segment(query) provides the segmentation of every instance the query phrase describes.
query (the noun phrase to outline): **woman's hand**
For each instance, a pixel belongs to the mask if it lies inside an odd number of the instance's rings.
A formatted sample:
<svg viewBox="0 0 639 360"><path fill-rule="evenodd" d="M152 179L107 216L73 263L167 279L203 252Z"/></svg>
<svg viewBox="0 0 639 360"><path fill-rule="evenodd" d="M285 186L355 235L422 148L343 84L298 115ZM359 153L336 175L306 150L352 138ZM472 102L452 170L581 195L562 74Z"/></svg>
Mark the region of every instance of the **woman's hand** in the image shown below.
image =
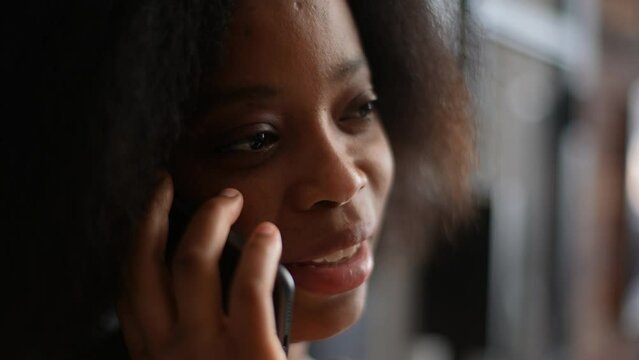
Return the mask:
<svg viewBox="0 0 639 360"><path fill-rule="evenodd" d="M203 204L193 217L178 246L170 267L165 264L165 248L168 232L168 216L173 196L173 183L168 175L158 188L145 218L140 225L123 269L122 289L118 305L118 313L127 346L132 359L286 359L285 355L277 338L271 296L281 249L281 241L278 229L272 223L263 223L257 226L244 246L231 288L228 317L222 310L221 283L218 262L231 226L239 216L243 202L241 194L236 190L228 189Z"/></svg>

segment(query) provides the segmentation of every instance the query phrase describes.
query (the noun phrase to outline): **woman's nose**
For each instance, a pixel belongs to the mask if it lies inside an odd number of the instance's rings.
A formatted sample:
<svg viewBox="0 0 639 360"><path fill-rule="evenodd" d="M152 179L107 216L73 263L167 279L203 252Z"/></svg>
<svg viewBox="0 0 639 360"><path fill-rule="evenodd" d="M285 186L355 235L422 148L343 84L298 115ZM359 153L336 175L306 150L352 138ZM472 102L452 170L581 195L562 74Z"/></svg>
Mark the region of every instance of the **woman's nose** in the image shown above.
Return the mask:
<svg viewBox="0 0 639 360"><path fill-rule="evenodd" d="M359 164L356 156L350 152L347 145L337 140L326 137L323 141L315 142L306 152L307 156L302 159L302 171L294 189L297 206L300 210L308 210L316 208L324 208L337 207L349 203L359 191L366 187L368 183L368 177Z"/></svg>

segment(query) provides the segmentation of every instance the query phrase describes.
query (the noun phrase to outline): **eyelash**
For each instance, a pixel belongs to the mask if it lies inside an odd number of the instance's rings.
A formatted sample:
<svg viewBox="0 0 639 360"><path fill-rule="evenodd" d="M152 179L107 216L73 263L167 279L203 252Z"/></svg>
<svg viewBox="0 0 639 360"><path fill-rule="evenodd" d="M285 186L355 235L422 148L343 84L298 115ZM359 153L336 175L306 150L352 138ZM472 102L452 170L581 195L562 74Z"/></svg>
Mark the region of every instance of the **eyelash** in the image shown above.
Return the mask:
<svg viewBox="0 0 639 360"><path fill-rule="evenodd" d="M377 99L372 99L360 105L354 110L348 111L343 115L342 120L360 119L363 120L370 120L371 118L370 116L376 111L377 107Z"/></svg>
<svg viewBox="0 0 639 360"><path fill-rule="evenodd" d="M274 131L258 131L248 136L240 139L217 148L217 152L222 154L239 153L261 153L266 152L272 148L279 141L279 137ZM346 111L340 121L358 120L368 122L377 109L377 97L363 103L353 110Z"/></svg>
<svg viewBox="0 0 639 360"><path fill-rule="evenodd" d="M371 100L373 101L369 101L361 106L358 110L358 115L363 118L368 116L373 113L376 109L377 100Z"/></svg>
<svg viewBox="0 0 639 360"><path fill-rule="evenodd" d="M268 131L260 131L240 140L218 148L219 153L244 152L263 152L268 150L280 139L275 133Z"/></svg>

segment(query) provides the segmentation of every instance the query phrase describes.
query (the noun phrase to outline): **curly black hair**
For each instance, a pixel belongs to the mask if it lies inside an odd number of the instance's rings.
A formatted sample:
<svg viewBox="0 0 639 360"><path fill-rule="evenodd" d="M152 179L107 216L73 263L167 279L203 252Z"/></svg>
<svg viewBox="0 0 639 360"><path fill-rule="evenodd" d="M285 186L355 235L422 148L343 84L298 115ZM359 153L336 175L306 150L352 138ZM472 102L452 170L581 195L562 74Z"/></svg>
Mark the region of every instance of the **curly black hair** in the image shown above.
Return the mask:
<svg viewBox="0 0 639 360"><path fill-rule="evenodd" d="M120 262L135 225L146 205L186 120L197 116L208 100L204 81L213 71L223 49L224 34L232 15L233 0L135 0L69 1L25 1L4 22L3 65L6 93L3 129L0 139L2 168L2 239L4 260L3 283L10 304L4 306L4 334L12 333L7 351L15 350L24 358L67 358L90 348L103 327L105 311L112 307L117 293ZM379 101L379 109L396 158L396 184L387 213L390 228L405 229L414 224L430 224L459 215L468 205L468 174L472 166L472 125L468 116L468 100L462 76L438 35L431 11L424 0L349 0L371 69Z"/></svg>

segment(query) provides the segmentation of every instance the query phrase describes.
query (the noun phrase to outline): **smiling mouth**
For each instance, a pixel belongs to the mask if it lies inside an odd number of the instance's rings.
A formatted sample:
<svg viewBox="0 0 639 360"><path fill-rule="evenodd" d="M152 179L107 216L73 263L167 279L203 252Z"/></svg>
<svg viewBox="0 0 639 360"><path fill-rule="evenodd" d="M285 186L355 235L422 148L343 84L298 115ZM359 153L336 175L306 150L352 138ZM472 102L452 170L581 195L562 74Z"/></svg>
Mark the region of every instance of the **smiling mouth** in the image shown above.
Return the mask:
<svg viewBox="0 0 639 360"><path fill-rule="evenodd" d="M369 276L373 267L373 260L370 248L369 241L363 241L343 249L335 251L322 257L303 262L285 264L294 279L296 286L309 292L318 294L333 295L343 293L356 288L363 284Z"/></svg>
<svg viewBox="0 0 639 360"><path fill-rule="evenodd" d="M358 243L354 245L344 249L338 250L334 252L323 257L317 258L310 261L310 265L338 265L343 262L348 260L354 256L360 248L362 243Z"/></svg>

